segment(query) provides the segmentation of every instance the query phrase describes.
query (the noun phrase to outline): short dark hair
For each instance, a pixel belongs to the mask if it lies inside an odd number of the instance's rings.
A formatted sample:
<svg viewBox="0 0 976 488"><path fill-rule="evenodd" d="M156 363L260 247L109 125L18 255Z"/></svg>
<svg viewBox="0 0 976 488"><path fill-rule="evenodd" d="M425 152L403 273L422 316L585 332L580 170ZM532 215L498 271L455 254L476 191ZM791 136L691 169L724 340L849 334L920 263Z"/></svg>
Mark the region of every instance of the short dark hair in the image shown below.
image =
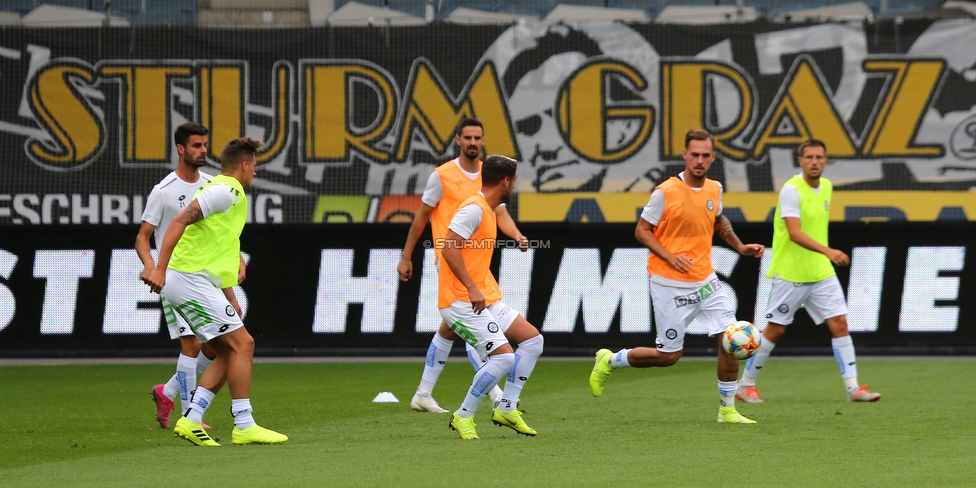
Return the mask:
<svg viewBox="0 0 976 488"><path fill-rule="evenodd" d="M707 130L700 128L690 129L686 134L685 139L685 150L689 147L691 140L710 141L714 147L714 141L712 136Z"/></svg>
<svg viewBox="0 0 976 488"><path fill-rule="evenodd" d="M823 148L826 154L826 146L824 142L820 140L811 138L803 142L798 146L797 151L797 157L800 158L804 155L804 150L808 147L819 147Z"/></svg>
<svg viewBox="0 0 976 488"><path fill-rule="evenodd" d="M221 166L222 170L235 169L244 161L253 159L257 151L264 144L248 137L243 137L229 141L222 151L220 157Z"/></svg>
<svg viewBox="0 0 976 488"><path fill-rule="evenodd" d="M205 136L209 135L210 130L202 125L194 122L188 122L178 126L174 133L174 144L185 146L188 139L191 135Z"/></svg>
<svg viewBox="0 0 976 488"><path fill-rule="evenodd" d="M506 156L496 154L487 156L483 163L481 171L482 181L482 186L493 186L498 184L505 178L512 178L516 175L517 169L517 161Z"/></svg>
<svg viewBox="0 0 976 488"><path fill-rule="evenodd" d="M475 118L469 117L461 120L458 124L456 128L455 134L459 137L465 127L471 126L475 126L481 128L483 133L484 129L482 122Z"/></svg>

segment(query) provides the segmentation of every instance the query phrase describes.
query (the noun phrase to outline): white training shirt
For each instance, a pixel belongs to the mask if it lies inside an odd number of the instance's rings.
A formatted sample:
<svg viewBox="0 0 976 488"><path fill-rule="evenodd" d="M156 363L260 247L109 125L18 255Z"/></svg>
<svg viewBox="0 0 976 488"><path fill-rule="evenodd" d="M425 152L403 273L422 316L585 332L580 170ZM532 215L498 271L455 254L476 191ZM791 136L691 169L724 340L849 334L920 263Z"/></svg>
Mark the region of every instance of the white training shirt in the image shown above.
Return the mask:
<svg viewBox="0 0 976 488"><path fill-rule="evenodd" d="M158 250L169 224L184 208L192 202L194 194L204 185L212 179L212 175L200 172L198 181L190 183L179 178L174 171L162 179L152 190L147 199L146 206L142 215L141 220L154 226L154 242Z"/></svg>
<svg viewBox="0 0 976 488"><path fill-rule="evenodd" d="M800 208L800 197L797 188L791 185L784 185L779 194L780 218L792 217L799 218L801 217ZM815 194L820 192L820 187L812 188Z"/></svg>
<svg viewBox="0 0 976 488"><path fill-rule="evenodd" d="M234 204L235 200L235 196L232 188L228 185L221 183L215 183L202 191L196 198L201 208L204 218L213 214L220 213L224 213L230 210Z"/></svg>
<svg viewBox="0 0 976 488"><path fill-rule="evenodd" d="M453 217L448 227L448 229L453 231L464 239L470 238L481 223L483 215L481 207L476 203L472 202L459 209ZM483 195L479 190L479 194Z"/></svg>
<svg viewBox="0 0 976 488"><path fill-rule="evenodd" d="M647 204L643 209L640 217L654 226L658 225L663 217L665 208L664 192L659 189L655 189L652 193ZM721 215L723 209L722 198L722 194L724 191L722 184L717 182L720 190L718 204L718 211L716 215ZM678 176L684 182L684 172L680 172ZM692 187L692 191L700 192L701 188L696 188Z"/></svg>

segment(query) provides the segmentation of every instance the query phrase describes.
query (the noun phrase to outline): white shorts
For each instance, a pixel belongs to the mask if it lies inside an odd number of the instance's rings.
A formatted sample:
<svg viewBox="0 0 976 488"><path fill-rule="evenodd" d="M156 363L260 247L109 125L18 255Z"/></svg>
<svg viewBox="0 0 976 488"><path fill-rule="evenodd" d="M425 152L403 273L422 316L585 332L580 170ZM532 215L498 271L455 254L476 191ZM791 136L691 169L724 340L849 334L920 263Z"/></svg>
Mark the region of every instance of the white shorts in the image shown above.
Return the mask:
<svg viewBox="0 0 976 488"><path fill-rule="evenodd" d="M220 288L215 287L204 275L196 273L187 273L168 269L166 275L166 283L161 292L171 304L177 315L181 316L201 343L243 327L243 322Z"/></svg>
<svg viewBox="0 0 976 488"><path fill-rule="evenodd" d="M673 287L651 282L650 286L657 335L656 344L658 350L669 353L683 350L684 337L688 326L696 319L705 327L708 335L713 336L721 333L730 325L736 321L733 303L727 291L728 285L716 278L699 289Z"/></svg>
<svg viewBox="0 0 976 488"><path fill-rule="evenodd" d="M163 312L170 338L175 340L181 337L190 336L194 336L193 332L181 315L177 314L165 296L161 294L161 300Z"/></svg>
<svg viewBox="0 0 976 488"><path fill-rule="evenodd" d="M517 311L500 301L489 306L479 314L474 313L469 302L456 301L448 307L439 309L441 315L444 320L455 333L473 347L481 358L487 358L489 353L500 346L509 342L504 334L519 315Z"/></svg>
<svg viewBox="0 0 976 488"><path fill-rule="evenodd" d="M766 312L766 317L771 324L788 325L792 323L796 312L800 307L804 307L815 324L824 323L827 319L847 314L848 310L842 288L836 275L817 282L811 283L796 283L785 280L777 276L773 280Z"/></svg>

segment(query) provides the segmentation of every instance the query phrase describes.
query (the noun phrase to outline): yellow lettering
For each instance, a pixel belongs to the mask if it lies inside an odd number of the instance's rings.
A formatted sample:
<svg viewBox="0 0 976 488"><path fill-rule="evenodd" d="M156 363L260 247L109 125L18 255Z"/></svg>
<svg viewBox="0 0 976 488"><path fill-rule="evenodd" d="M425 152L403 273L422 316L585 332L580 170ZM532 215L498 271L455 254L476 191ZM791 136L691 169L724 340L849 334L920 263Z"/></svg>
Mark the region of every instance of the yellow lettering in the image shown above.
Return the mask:
<svg viewBox="0 0 976 488"><path fill-rule="evenodd" d="M760 159L769 146L775 146L792 148L807 139L814 138L822 140L828 148L828 155L838 157L854 157L857 153L850 132L835 110L825 87L821 82L815 71L810 56L803 55L799 57L784 81L784 86L774 99L758 130L760 134L754 145L753 158Z"/></svg>
<svg viewBox="0 0 976 488"><path fill-rule="evenodd" d="M625 159L638 151L646 143L654 123L654 108L645 105L628 102L616 102L607 99L610 91L607 86L614 77L627 81L637 92L647 89L647 82L640 73L623 63L612 61L597 61L582 67L561 89L558 98L558 115L559 128L569 145L580 155L597 162L609 163ZM639 124L639 129L623 144L609 141L607 123L614 121L625 121ZM609 149L612 143L618 149Z"/></svg>
<svg viewBox="0 0 976 488"><path fill-rule="evenodd" d="M942 79L945 68L945 60L885 60L881 61L865 61L864 70L868 72L889 72L886 93L862 148L863 154L878 157L902 156L907 157L941 157L945 154L943 146L937 144L925 145L917 145L913 142L926 111L929 106Z"/></svg>
<svg viewBox="0 0 976 488"><path fill-rule="evenodd" d="M289 127L289 102L291 98L290 88L291 70L289 64L281 63L275 66L275 78L272 89L274 94L273 105L273 130L265 142L261 152L256 157L256 163L262 164L278 156L284 148L287 140Z"/></svg>
<svg viewBox="0 0 976 488"><path fill-rule="evenodd" d="M476 117L484 124L486 152L518 157L518 151L510 119L493 63L485 63L474 76L469 89L462 93L455 102L441 81L435 78L435 72L425 61L415 63L410 85L405 93L405 108L398 124L400 131L396 154L397 160L406 160L415 131L419 131L437 154L445 154L453 141L455 127L460 120L466 117Z"/></svg>
<svg viewBox="0 0 976 488"><path fill-rule="evenodd" d="M38 73L29 91L31 108L43 128L53 139L43 142L36 139L28 140L28 150L31 155L44 162L57 165L62 168L79 165L88 162L102 147L104 140L104 131L99 120L76 87L72 85L72 80L78 80L91 85L95 80L95 73L87 67L68 64L55 64Z"/></svg>
<svg viewBox="0 0 976 488"><path fill-rule="evenodd" d="M663 159L675 159L681 157L686 133L689 129L707 126L712 133L716 150L736 159L745 159L747 152L735 147L731 141L740 136L752 119L755 100L753 86L746 73L736 66L714 62L682 61L678 62L662 63L662 103L661 146ZM710 77L719 77L732 83L737 89L740 99L740 112L734 121L726 127L720 128L708 127L709 113L707 113L706 92L706 84Z"/></svg>
<svg viewBox="0 0 976 488"><path fill-rule="evenodd" d="M199 107L201 123L210 129L209 141L211 158L218 161L221 152L227 143L244 135L244 112L243 108L244 84L243 65L218 65L199 68Z"/></svg>
<svg viewBox="0 0 976 488"><path fill-rule="evenodd" d="M303 146L304 161L349 161L351 150L356 150L378 161L389 160L389 155L374 148L373 144L389 130L397 104L396 93L390 75L380 67L371 63L352 64L337 63L333 64L302 64L304 83L304 110L302 114L305 140ZM364 127L355 127L352 118L353 109L371 105L356 103L356 86L370 88L376 96L377 112L372 123Z"/></svg>
<svg viewBox="0 0 976 488"><path fill-rule="evenodd" d="M121 81L122 127L120 131L121 142L127 162L168 162L172 144L170 130L170 110L169 104L171 79L177 77L188 77L192 75L190 67L179 65L135 65L109 64L102 67L100 71L101 76L119 78Z"/></svg>

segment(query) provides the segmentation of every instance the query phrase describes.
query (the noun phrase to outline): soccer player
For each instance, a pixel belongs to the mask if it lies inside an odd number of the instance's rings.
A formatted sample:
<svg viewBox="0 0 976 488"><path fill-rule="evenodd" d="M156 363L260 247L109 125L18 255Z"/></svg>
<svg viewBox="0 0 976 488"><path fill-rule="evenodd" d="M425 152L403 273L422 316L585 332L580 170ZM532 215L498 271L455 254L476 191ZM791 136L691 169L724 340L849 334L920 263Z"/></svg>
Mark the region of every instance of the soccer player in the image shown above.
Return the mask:
<svg viewBox="0 0 976 488"><path fill-rule="evenodd" d="M713 236L717 232L728 245L743 255L761 257L765 246L758 244L743 244L735 234L728 219L722 215L722 184L705 177L715 157L712 135L702 129L692 129L686 135L683 156L686 162L686 170L656 186L642 212L635 231L636 238L651 250L647 265L657 333L656 347L640 347L612 352L606 348L598 350L589 380L592 395L598 397L602 394L606 380L615 369L630 367L669 367L681 358L686 329L696 318L704 325L709 336L716 338L718 345L717 373L720 398L718 423L756 423L737 412L734 405L739 361L721 347L721 333L736 320L735 309L725 283L717 278L710 259Z"/></svg>
<svg viewBox="0 0 976 488"><path fill-rule="evenodd" d="M446 238L448 225L454 212L462 201L478 192L482 186L480 155L484 144L484 132L482 122L473 118L464 118L457 126L455 141L461 151L458 157L439 166L430 176L421 199L422 203L411 224L398 266L399 277L403 281L409 280L413 274L412 255L417 242L425 226L430 221L434 243ZM428 349L421 381L411 401L413 410L437 413L449 413L432 398L432 391L443 369L457 335L446 324L442 322ZM524 252L528 247L528 239L520 233L514 221L503 205L496 209L498 227L506 234L514 238ZM481 367L482 361L468 344L466 348L469 360L475 369ZM501 399L501 391L496 385L489 394L494 403ZM435 245L435 256L440 267L441 250Z"/></svg>
<svg viewBox="0 0 976 488"><path fill-rule="evenodd" d="M241 317L241 310L233 291L238 279L240 255L240 234L246 221L247 203L245 188L249 187L255 175L255 153L262 144L249 138L239 138L228 143L220 155L222 173L215 177L196 194L194 199L171 223L159 249L158 261L148 280L152 290L163 294L202 342L210 343L218 356L201 376L188 408L177 422L174 434L200 446L220 446L207 433L201 424L204 413L225 381L229 384L232 401L231 412L235 425L232 434L233 444L278 443L288 441L287 436L258 426L253 419L250 395L254 341L244 326Z"/></svg>
<svg viewBox="0 0 976 488"><path fill-rule="evenodd" d="M185 123L175 129L174 140L179 159L176 169L154 186L148 198L142 217L142 224L135 243L135 249L144 266L140 278L146 283L155 266L150 249L150 235L154 239L156 249L161 246L163 238L171 220L190 203L196 191L211 180L211 176L198 170L206 164L209 129L199 124ZM169 412L173 409L176 396L180 397L182 411L189 407L189 396L195 388L197 376L203 372L217 354L211 347L200 343L182 318L174 313L168 300L161 296L162 307L171 339L179 339L181 347L175 374L164 384L157 384L151 390L151 395L156 404L156 418L162 428L170 428Z"/></svg>
<svg viewBox="0 0 976 488"><path fill-rule="evenodd" d="M851 260L845 252L828 247L829 206L832 194L832 183L821 176L827 163L826 148L822 141L811 139L799 144L798 161L802 172L787 181L781 190L774 218L773 257L767 276L773 279L766 315L769 320L758 352L747 361L743 375L738 384L737 399L749 403L762 403L761 394L755 387L756 380L770 354L791 323L797 310L802 306L816 324L825 322L831 333L833 352L846 388L847 400L853 402L874 402L881 398L881 394L867 390L867 385L859 386L854 346L848 331L846 301L833 265L847 266Z"/></svg>
<svg viewBox="0 0 976 488"><path fill-rule="evenodd" d="M507 375L506 383L500 402L493 410L492 423L508 427L523 435L534 436L538 433L526 424L517 406L520 394L543 350L543 338L539 331L514 310L501 302L502 294L489 269L497 233L495 209L510 199L516 177L517 161L503 156L494 155L487 157L482 167L482 190L463 201L450 221L442 250L444 262L439 271L438 307L442 317L455 333L476 349L477 354L486 361L475 373L472 383L459 409L453 413L449 425L464 439L479 439L473 417L488 388ZM518 344L517 353L508 341Z"/></svg>

